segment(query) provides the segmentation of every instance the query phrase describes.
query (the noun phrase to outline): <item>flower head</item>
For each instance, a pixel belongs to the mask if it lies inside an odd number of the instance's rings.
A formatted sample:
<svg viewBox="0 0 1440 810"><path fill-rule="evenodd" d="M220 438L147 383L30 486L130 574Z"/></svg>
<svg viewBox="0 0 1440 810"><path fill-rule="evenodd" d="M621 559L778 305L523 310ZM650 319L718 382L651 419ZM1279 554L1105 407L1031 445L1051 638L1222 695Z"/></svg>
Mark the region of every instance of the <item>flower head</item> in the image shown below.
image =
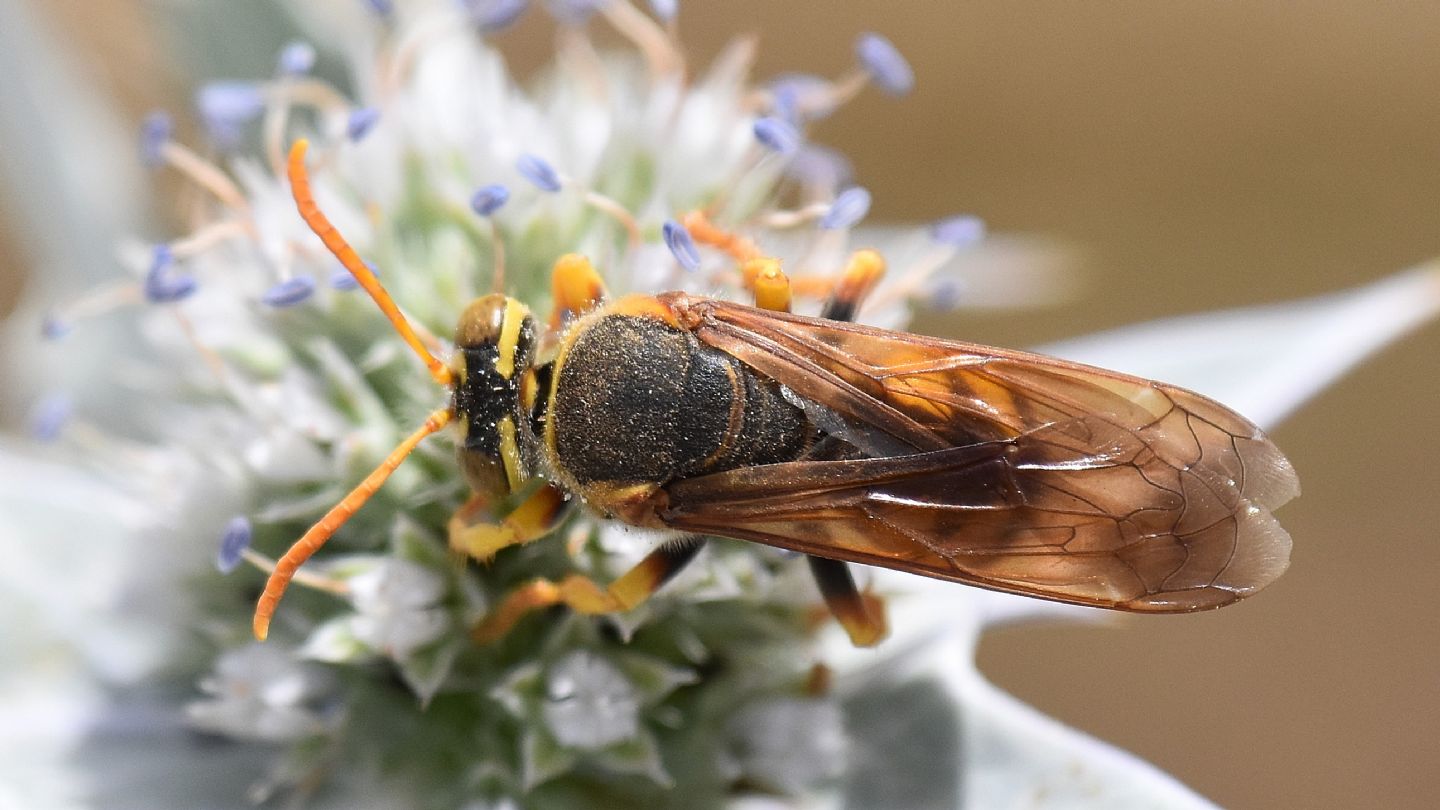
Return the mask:
<svg viewBox="0 0 1440 810"><path fill-rule="evenodd" d="M489 567L459 566L446 545L447 520L464 502L463 484L439 447L422 446L352 517L330 547L301 572L264 647L244 639L248 600L260 571L408 431L405 423L437 393L370 302L350 292L358 283L298 221L283 165L238 154L226 165L212 164L147 123L146 159L174 168L210 195L209 220L149 252L141 298L161 357L182 371L186 398L209 402L216 420L172 423L166 441L182 446L204 431L202 463L229 471L227 501L246 505L214 530L220 599L206 599L216 662L190 706L190 722L211 733L278 744L282 762L313 740L355 737L376 687L366 676L392 670L411 699L397 708L437 735L490 740L467 784L472 798L512 796L582 778L587 769L640 775L643 784L714 790L730 778L799 794L833 778L839 704L823 693L796 699L809 662L794 654L753 661L752 650L803 650L811 634L791 580L804 575L786 555L748 547L710 549L672 587L632 614L600 619L550 614L533 617L498 644L476 644L468 634L512 590L535 576L573 574L611 580L646 547L577 510L551 540L497 554ZM263 116L261 154L275 155L300 135L313 140L313 195L430 344L446 333L468 298L498 286L545 314L550 263L569 253L595 259L610 295L681 287L747 300L733 276L735 263L760 245L822 266L843 264L846 235L869 208L869 193L855 185L840 191L835 174L790 172L778 157L799 160L810 114L754 115L744 64L724 58L710 74L689 82L668 54L679 51L661 26L675 11L662 5L658 22L621 3L546 3L576 37L590 16L602 16L636 41L641 59L615 54L592 66L561 60L544 89L530 94L510 84L490 46L468 35L432 33L415 49L405 32L435 32L457 10L491 33L513 21L525 4L471 2L408 22L385 3L372 7L397 27L356 69L383 72L390 96L349 99L309 74L315 52L300 42L285 49L273 82L212 82L198 96L203 120L216 143L238 150L251 122ZM701 769L670 757L662 743L692 738L710 752ZM935 280L934 266L890 300L903 306ZM781 717L804 719L788 742L772 733ZM355 678L327 679L308 661L354 670ZM730 731L704 740L702 715ZM848 91L842 78L824 105L838 108ZM699 674L715 668L747 672L741 680ZM818 308L820 295L801 291L800 308ZM412 48L398 70L390 48ZM515 178L534 190L511 194Z"/></svg>

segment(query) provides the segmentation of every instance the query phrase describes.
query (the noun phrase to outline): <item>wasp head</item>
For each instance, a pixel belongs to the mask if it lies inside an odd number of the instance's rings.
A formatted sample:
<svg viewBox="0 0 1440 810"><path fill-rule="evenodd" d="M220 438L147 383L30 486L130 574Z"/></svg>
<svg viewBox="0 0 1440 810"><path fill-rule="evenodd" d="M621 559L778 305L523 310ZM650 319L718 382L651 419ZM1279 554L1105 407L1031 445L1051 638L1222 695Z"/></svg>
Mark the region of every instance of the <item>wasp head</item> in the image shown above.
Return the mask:
<svg viewBox="0 0 1440 810"><path fill-rule="evenodd" d="M455 378L453 408L463 438L458 453L461 467L471 487L478 493L495 499L508 497L534 476L534 440L528 415L536 386L532 366L535 354L535 324L527 307L516 299L497 293L478 298L462 312L455 334L456 353L451 365Z"/></svg>

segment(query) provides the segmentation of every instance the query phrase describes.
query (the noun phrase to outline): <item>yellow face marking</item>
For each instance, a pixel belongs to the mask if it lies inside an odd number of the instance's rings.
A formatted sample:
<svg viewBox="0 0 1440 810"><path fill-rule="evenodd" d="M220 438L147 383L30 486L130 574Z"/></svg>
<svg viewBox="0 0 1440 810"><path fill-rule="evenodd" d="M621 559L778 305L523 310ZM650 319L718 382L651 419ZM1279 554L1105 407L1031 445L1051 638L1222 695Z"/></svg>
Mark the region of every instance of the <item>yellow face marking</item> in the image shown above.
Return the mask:
<svg viewBox="0 0 1440 810"><path fill-rule="evenodd" d="M521 462L514 421L511 416L506 416L497 423L497 429L500 439L500 453L509 485L512 492L518 491L523 485L525 481L521 467Z"/></svg>
<svg viewBox="0 0 1440 810"><path fill-rule="evenodd" d="M510 379L515 371L515 363L519 337L522 325L527 312L523 304L512 298L507 298L497 348L496 372L506 379Z"/></svg>

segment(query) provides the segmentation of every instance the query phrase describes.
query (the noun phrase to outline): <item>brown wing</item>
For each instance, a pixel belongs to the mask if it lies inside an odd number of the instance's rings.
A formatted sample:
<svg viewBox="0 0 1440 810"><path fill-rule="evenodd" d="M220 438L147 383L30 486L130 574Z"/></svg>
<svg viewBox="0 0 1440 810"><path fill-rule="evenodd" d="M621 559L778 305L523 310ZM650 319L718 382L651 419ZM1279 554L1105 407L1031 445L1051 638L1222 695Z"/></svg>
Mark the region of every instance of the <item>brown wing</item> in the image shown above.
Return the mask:
<svg viewBox="0 0 1440 810"><path fill-rule="evenodd" d="M853 443L893 448L881 457L842 461L802 461L747 468L676 481L666 487L670 505L659 517L674 528L750 539L815 555L878 565L1005 591L1082 604L1138 611L1190 611L1226 605L1272 582L1287 566L1291 540L1269 512L1298 494L1298 482L1289 463L1255 425L1213 401L1184 389L1047 357L779 313L677 294L661 298L700 339L729 353L790 389L819 414L853 434Z"/></svg>

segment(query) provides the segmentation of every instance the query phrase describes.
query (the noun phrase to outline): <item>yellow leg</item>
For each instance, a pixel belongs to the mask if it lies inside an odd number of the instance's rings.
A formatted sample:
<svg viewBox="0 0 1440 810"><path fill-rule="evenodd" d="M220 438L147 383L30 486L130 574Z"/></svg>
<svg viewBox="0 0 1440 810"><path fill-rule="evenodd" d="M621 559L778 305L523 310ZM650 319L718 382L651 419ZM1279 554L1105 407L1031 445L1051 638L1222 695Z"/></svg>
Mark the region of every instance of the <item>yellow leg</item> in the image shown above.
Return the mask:
<svg viewBox="0 0 1440 810"><path fill-rule="evenodd" d="M546 579L536 579L511 591L472 631L472 638L479 643L490 643L506 635L519 620L534 610L564 604L577 613L595 615L626 611L645 601L696 556L703 545L703 537L691 536L668 542L653 551L633 568L605 588L584 575L572 574L557 583Z"/></svg>
<svg viewBox="0 0 1440 810"><path fill-rule="evenodd" d="M790 312L792 294L790 282L781 269L779 261L772 258L757 258L746 262L741 268L747 284L753 291L756 306L762 309L781 312Z"/></svg>
<svg viewBox="0 0 1440 810"><path fill-rule="evenodd" d="M853 644L862 647L874 646L888 634L888 626L883 602L879 597L859 591L845 562L815 557L807 557L815 580L830 611L848 634Z"/></svg>
<svg viewBox="0 0 1440 810"><path fill-rule="evenodd" d="M821 317L841 321L853 321L860 307L884 274L886 267L883 257L874 250L860 250L853 254L822 308Z"/></svg>
<svg viewBox="0 0 1440 810"><path fill-rule="evenodd" d="M604 282L589 260L578 254L567 254L557 259L552 268L552 296L555 304L549 323L551 331L558 331L572 320L600 303L605 297Z"/></svg>
<svg viewBox="0 0 1440 810"><path fill-rule="evenodd" d="M846 562L813 557L807 558L829 612L836 618L856 646L868 647L877 644L888 632L883 601L876 596L859 592ZM840 278L828 287L829 295L820 315L833 320L852 321L864 299L878 282L885 270L884 260L876 251L862 250L853 254ZM774 260L758 259L747 263L744 269L748 281L753 275L756 304L760 308L779 311L789 311L791 287Z"/></svg>
<svg viewBox="0 0 1440 810"><path fill-rule="evenodd" d="M487 560L500 550L509 546L527 543L545 536L558 524L564 513L565 500L562 491L546 483L529 496L499 522L489 521L488 502L479 494L474 495L452 516L447 525L450 549L477 559Z"/></svg>

